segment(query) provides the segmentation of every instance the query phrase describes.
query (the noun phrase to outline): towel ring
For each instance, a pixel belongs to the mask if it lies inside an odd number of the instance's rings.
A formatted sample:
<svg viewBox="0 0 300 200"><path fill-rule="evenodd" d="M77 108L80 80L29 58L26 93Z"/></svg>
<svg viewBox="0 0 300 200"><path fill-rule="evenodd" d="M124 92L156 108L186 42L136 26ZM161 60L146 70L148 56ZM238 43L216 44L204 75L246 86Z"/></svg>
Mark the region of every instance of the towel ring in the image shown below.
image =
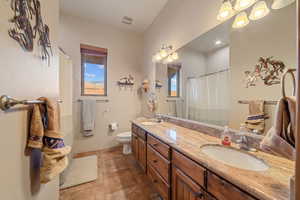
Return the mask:
<svg viewBox="0 0 300 200"><path fill-rule="evenodd" d="M297 70L295 69L289 69L287 70L286 70L282 76L281 81L281 85L282 95L285 99L286 95L285 88L285 79L287 74L290 74L293 80L293 96L297 95L296 94L296 80L295 76L293 72Z"/></svg>

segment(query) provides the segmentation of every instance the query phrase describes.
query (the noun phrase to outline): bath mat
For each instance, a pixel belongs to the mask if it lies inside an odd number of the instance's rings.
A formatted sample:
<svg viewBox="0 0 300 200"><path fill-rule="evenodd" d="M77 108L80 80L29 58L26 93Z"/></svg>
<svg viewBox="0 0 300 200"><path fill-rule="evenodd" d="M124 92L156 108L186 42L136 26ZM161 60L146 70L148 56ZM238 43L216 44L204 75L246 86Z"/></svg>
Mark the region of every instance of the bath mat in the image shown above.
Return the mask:
<svg viewBox="0 0 300 200"><path fill-rule="evenodd" d="M64 183L60 187L60 189L63 189L81 184L93 181L97 179L98 177L98 170L97 157L98 156L94 155L93 156L89 156L85 157L77 158L73 160L71 165L67 173L66 172L66 177Z"/></svg>

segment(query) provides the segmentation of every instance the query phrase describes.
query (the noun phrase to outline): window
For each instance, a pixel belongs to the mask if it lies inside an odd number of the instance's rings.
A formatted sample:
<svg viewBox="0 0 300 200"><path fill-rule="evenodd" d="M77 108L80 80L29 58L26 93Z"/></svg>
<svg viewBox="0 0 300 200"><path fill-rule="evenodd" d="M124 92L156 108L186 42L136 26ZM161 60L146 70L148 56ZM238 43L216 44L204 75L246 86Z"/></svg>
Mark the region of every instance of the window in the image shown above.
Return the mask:
<svg viewBox="0 0 300 200"><path fill-rule="evenodd" d="M168 96L171 97L179 97L180 95L180 71L181 65L177 65L171 64L172 65L168 65Z"/></svg>
<svg viewBox="0 0 300 200"><path fill-rule="evenodd" d="M106 96L107 94L107 49L101 48L85 45L81 45L81 64L82 68L81 72L82 76L81 93L84 96Z"/></svg>

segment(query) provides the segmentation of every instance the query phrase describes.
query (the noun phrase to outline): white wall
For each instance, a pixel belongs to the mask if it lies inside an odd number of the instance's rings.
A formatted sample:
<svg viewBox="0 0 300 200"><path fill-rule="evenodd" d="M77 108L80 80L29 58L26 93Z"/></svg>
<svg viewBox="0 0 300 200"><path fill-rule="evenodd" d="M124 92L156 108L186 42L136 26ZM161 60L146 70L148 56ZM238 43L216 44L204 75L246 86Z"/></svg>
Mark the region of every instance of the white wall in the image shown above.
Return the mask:
<svg viewBox="0 0 300 200"><path fill-rule="evenodd" d="M50 37L54 54L51 60L51 66L42 63L38 55L37 46L35 46L36 51L33 53L24 52L16 42L8 36L9 25L8 20L14 15L10 8L9 1L0 1L0 42L1 46L0 61L0 95L6 94L21 99L34 99L41 96L52 97L58 97L59 93L58 71L59 67L57 46L58 40L59 10L59 0L53 0L49 1L43 0L41 2L44 21L50 28ZM0 123L2 138L0 144L1 169L0 174L0 189L1 199L10 200L58 200L58 178L45 185L40 185L38 178L39 172L37 168L33 168L33 161L39 163L40 154L30 157L24 154L27 140L28 121L27 110L17 110L5 113L0 110Z"/></svg>
<svg viewBox="0 0 300 200"><path fill-rule="evenodd" d="M219 23L216 18L221 2L218 0L190 0L186 1L178 0L169 0L167 4L153 23L148 29L145 33L144 44L145 42L144 63L144 76L154 80L155 74L155 65L151 62L152 55L158 51L162 44L166 44L173 45L176 50L180 48L200 35L206 32L214 27Z"/></svg>
<svg viewBox="0 0 300 200"><path fill-rule="evenodd" d="M229 68L229 63L230 51L229 46L225 46L225 47L211 51L206 53L202 53L193 49L188 47L184 47L178 51L179 58L175 63L181 63L182 69L181 67L180 88L180 98L186 100L186 87L188 77L195 77ZM168 89L167 66L162 64L156 64L156 79L160 80L163 84L163 88L155 90L159 100L159 107L157 112L172 115L176 114L175 111L175 102L167 102ZM181 106L183 106L183 116L185 116L186 108L185 103Z"/></svg>
<svg viewBox="0 0 300 200"><path fill-rule="evenodd" d="M131 32L123 31L111 27L106 25L84 20L76 17L62 15L60 23L60 45L70 56L73 62L74 72L73 82L74 86L74 101L84 98L80 96L81 86L81 70L80 43L91 45L108 49L108 95L105 99L109 99L109 103L97 103L97 112L96 127L94 131L94 136L89 138L85 138L81 136L81 114L80 103L74 102L73 109L75 137L74 148L75 152L83 152L97 150L110 147L117 144L115 138L117 133L130 130L130 121L138 116L141 111L141 107L140 98L137 91L141 84L141 63L143 47L142 36ZM121 78L130 74L134 76L136 84L132 89L120 90L116 82ZM119 123L119 130L115 132L110 132L108 126L110 122L115 122ZM104 99L100 97L99 99Z"/></svg>
<svg viewBox="0 0 300 200"><path fill-rule="evenodd" d="M274 59L280 60L284 62L288 68L296 68L297 59L296 55L297 51L296 27L296 7L294 3L293 5L279 10L273 10L269 15L262 19L251 23L246 27L242 29L232 31L230 38L231 44L230 58L231 74L231 88L235 88L232 92L231 106L230 127L235 128L239 128L240 123L244 121L248 112L248 105L237 104L238 100L253 100L257 99L268 100L277 100L282 96L280 85L266 86L260 82L255 87L245 88L244 77L244 72L248 70L253 70L258 61L259 57L263 56L264 57L274 56ZM266 111L271 118L266 121L268 130L273 123L274 117L275 106L266 106ZM291 95L291 81L286 82L290 84L286 88L290 90L287 94Z"/></svg>
<svg viewBox="0 0 300 200"><path fill-rule="evenodd" d="M228 46L226 46L211 52L205 54L206 56L206 73L210 73L230 68L230 47Z"/></svg>

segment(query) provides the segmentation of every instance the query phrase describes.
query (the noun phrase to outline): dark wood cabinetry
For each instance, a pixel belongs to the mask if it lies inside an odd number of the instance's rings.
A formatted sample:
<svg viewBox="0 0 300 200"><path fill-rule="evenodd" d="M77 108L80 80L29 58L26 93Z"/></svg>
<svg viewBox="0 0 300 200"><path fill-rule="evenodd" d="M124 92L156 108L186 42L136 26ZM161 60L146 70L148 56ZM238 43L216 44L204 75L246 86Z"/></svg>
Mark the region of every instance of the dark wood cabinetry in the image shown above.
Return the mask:
<svg viewBox="0 0 300 200"><path fill-rule="evenodd" d="M207 190L212 194L219 200L255 200L255 199L239 189L227 181L210 172L208 172L207 181Z"/></svg>
<svg viewBox="0 0 300 200"><path fill-rule="evenodd" d="M205 200L205 195L203 189L190 178L186 175L179 169L173 166L172 171L172 200Z"/></svg>
<svg viewBox="0 0 300 200"><path fill-rule="evenodd" d="M132 147L132 151L135 158L143 170L145 172L146 172L147 166L147 153L146 136L146 132L143 130L139 128L134 125L132 125L132 144L131 142Z"/></svg>
<svg viewBox="0 0 300 200"><path fill-rule="evenodd" d="M138 141L138 159L139 163L142 168L144 172L146 172L147 162L147 157L146 159L147 154L146 141L142 140L144 139L139 138Z"/></svg>
<svg viewBox="0 0 300 200"><path fill-rule="evenodd" d="M148 133L144 130L133 124L132 127L132 149L134 156L153 184L157 191L164 200L242 200L257 200L246 192L245 192L229 182L215 174L208 169L181 152L176 150L161 140L151 134Z"/></svg>

